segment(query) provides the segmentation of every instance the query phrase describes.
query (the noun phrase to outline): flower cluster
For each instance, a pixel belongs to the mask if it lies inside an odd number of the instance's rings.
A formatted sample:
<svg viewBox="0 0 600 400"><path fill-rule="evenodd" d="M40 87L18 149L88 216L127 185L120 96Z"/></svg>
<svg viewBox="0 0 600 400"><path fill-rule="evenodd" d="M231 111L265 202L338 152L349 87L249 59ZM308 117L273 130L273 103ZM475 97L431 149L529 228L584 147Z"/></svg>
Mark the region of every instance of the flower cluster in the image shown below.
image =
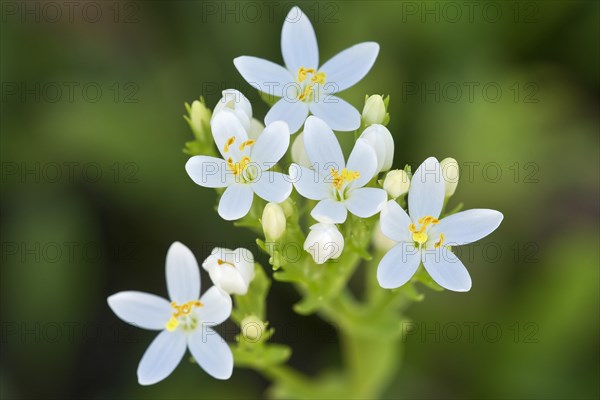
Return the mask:
<svg viewBox="0 0 600 400"><path fill-rule="evenodd" d="M186 153L193 155L186 163L185 170L193 182L202 187L214 188L221 194L217 213L225 220L242 222L242 226L260 227L266 241L273 243L301 239L307 260L299 274L291 266L279 280L303 283L314 292L323 289L306 281L320 268L343 268L335 262L346 252L354 252L368 260L367 247L355 243L365 231L370 238L386 237L388 251L380 260L375 274L381 289L393 289L405 285L420 269L443 288L454 291L469 291L472 278L451 248L479 240L494 231L501 223L503 216L499 211L480 209L450 213L444 210L458 183L458 163L450 158L440 161L433 157L426 159L413 174L409 167L392 170L394 159L394 139L387 127L389 97L367 95L362 113L334 94L352 86L363 78L373 66L379 51L378 43L367 42L350 47L320 65L316 37L311 23L298 7L293 7L282 29L281 46L285 67L256 57L242 56L234 59L234 66L251 86L266 94L272 103L263 124L254 117L251 102L239 90L227 89L211 113L202 99L189 106L187 120L197 140L187 144ZM190 250L176 241L167 253L167 286L171 302L140 292L120 292L108 298L109 305L122 320L143 328L161 331L143 356L138 369L140 384L152 384L167 377L180 361L187 346L200 367L215 378L226 379L232 374L233 360L231 349L211 327L224 321L232 312L231 294L237 299L246 295L257 270L262 270L249 250L215 248L202 265L215 285L200 297L199 268ZM276 251L267 250L261 240L275 270L285 264ZM253 321L264 328L263 321L252 314L240 315L241 327ZM352 145L346 158L341 143ZM294 142L290 147L290 137L295 134ZM318 302L326 297L317 293ZM352 244L344 249L347 239Z"/></svg>

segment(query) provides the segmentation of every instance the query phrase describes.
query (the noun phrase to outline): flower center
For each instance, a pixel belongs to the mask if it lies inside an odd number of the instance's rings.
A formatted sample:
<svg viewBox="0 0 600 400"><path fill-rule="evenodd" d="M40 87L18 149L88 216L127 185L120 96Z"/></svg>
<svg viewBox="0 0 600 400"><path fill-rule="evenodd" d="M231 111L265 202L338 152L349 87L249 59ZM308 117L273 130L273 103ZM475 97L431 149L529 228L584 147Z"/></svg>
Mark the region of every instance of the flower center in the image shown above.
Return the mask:
<svg viewBox="0 0 600 400"><path fill-rule="evenodd" d="M248 175L243 177L245 181L246 180L252 181L255 174L247 170L248 166L251 162L251 159L247 156L243 156L239 161L235 162L232 157L228 157L226 161L229 169L233 172L234 176L239 177L246 171ZM224 153L229 153L229 152L236 141L236 137L233 136L228 139L224 145L223 150ZM245 149L249 148L255 144L255 140L246 140L239 145L239 150L243 152Z"/></svg>
<svg viewBox="0 0 600 400"><path fill-rule="evenodd" d="M412 234L412 240L420 245L425 243L428 239L426 231L429 225L434 225L439 223L438 219L431 216L427 216L419 219L417 223L421 226L418 229L414 223L409 224L409 230ZM437 249L443 242L444 239L443 234L440 237L440 241L435 244Z"/></svg>
<svg viewBox="0 0 600 400"><path fill-rule="evenodd" d="M344 168L340 171L333 168L331 168L330 172L332 176L332 184L337 190L341 190L344 185L345 184L357 179L360 177L360 172L356 171L352 171Z"/></svg>
<svg viewBox="0 0 600 400"><path fill-rule="evenodd" d="M297 96L300 101L310 100L313 96L314 92L314 86L318 84L324 85L326 81L326 74L323 72L317 72L314 68L310 68L300 67L297 74L297 81L301 84L308 80L303 88Z"/></svg>
<svg viewBox="0 0 600 400"><path fill-rule="evenodd" d="M171 302L171 307L175 310L166 325L166 329L171 332L174 331L181 323L184 329L194 329L197 324L197 320L191 315L194 307L203 307L203 304L198 300L193 301L189 301L180 305L175 302Z"/></svg>

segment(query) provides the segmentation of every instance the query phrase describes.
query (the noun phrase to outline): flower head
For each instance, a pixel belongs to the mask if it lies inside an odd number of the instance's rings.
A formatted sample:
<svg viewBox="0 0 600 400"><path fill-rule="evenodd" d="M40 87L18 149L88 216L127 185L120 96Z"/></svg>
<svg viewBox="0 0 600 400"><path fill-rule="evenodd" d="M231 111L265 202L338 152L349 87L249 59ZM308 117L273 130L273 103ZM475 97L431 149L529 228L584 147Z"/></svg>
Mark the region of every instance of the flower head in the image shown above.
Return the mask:
<svg viewBox="0 0 600 400"><path fill-rule="evenodd" d="M361 121L360 113L350 104L333 94L345 90L360 81L369 71L374 63L379 51L379 44L372 42L359 43L341 52L323 64L319 65L319 54L316 36L308 17L297 7L293 7L288 14L282 28L281 45L285 68L272 62L259 58L247 56L241 56L234 59L235 66L247 82L260 91L281 98L270 110L264 119L266 124L279 120L285 120L290 128L290 134L298 131L310 113L326 121L334 130L351 131L359 128Z"/></svg>
<svg viewBox="0 0 600 400"><path fill-rule="evenodd" d="M290 175L298 192L304 197L320 201L310 213L317 221L327 223L343 223L346 219L348 211L361 218L367 218L379 212L385 203L387 195L384 189L364 187L374 176L377 170L377 155L366 139L358 139L346 163L340 146L334 134L325 122L316 117L312 116L307 119L304 133L304 143L308 157L312 163L313 170L296 164L290 165Z"/></svg>
<svg viewBox="0 0 600 400"><path fill-rule="evenodd" d="M286 217L283 209L278 203L268 203L263 210L262 219L262 226L266 238L271 241L278 240L285 233L286 227Z"/></svg>
<svg viewBox="0 0 600 400"><path fill-rule="evenodd" d="M342 235L334 224L322 223L318 223L310 227L310 231L304 243L304 250L309 253L317 264L322 264L331 259L337 259L342 253L344 246L344 239Z"/></svg>
<svg viewBox="0 0 600 400"><path fill-rule="evenodd" d="M161 331L145 352L139 364L137 372L138 380L141 385L148 385L156 383L168 377L181 360L187 348L196 360L199 366L216 379L227 379L231 376L233 367L233 357L228 345L211 327L220 324L230 316L232 307L231 298L216 287L212 287L200 298L200 277L199 270L195 257L189 249L179 242L174 242L169 248L166 261L166 281L170 301L152 294L135 291L120 292L110 296L107 300L110 307L117 316L126 322L144 329Z"/></svg>
<svg viewBox="0 0 600 400"><path fill-rule="evenodd" d="M195 156L189 159L186 165L186 170L191 179L200 186L215 188L227 187L220 200L218 210L219 215L226 220L235 220L241 218L247 214L251 207L255 194L267 201L279 203L285 200L291 193L292 185L288 178L281 173L269 170L283 157L289 146L289 133L286 122L281 121L273 122L266 127L256 140L249 139L246 131L232 110L223 110L214 117L211 126L214 139L223 159L206 156Z"/></svg>
<svg viewBox="0 0 600 400"><path fill-rule="evenodd" d="M246 294L250 283L254 277L254 259L252 254L248 249L240 248L233 250L222 248L214 248L209 256L202 264L203 268L208 272L214 285L229 294L235 294L242 295Z"/></svg>
<svg viewBox="0 0 600 400"><path fill-rule="evenodd" d="M468 291L471 287L471 279L468 272L462 263L451 251L451 247L467 244L478 240L490 234L500 225L504 215L498 211L486 209L476 209L460 212L438 220L444 202L445 186L439 162L431 156L421 165L413 176L408 196L409 215L394 201L389 201L381 213L381 227L383 234L398 243L381 259L377 273L378 281L383 288L396 288L406 283L414 274L422 262L429 275L441 286L451 291Z"/></svg>

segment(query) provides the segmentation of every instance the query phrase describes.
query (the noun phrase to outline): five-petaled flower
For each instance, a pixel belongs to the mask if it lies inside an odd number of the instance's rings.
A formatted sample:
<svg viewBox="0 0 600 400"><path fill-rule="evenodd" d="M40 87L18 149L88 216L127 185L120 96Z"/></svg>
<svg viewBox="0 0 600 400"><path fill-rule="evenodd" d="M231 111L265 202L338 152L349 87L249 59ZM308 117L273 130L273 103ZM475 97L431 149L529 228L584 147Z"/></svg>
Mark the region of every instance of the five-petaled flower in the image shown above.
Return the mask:
<svg viewBox="0 0 600 400"><path fill-rule="evenodd" d="M366 139L358 139L346 163L339 143L335 135L328 125L317 117L312 116L307 119L303 134L305 147L308 157L313 164L311 169L295 164L291 165L289 171L290 175L298 192L304 197L320 201L310 213L317 221L325 223L342 223L346 221L348 211L361 218L368 218L379 212L385 203L387 195L383 189L368 187L364 187L377 173L378 161L375 151Z"/></svg>
<svg viewBox="0 0 600 400"><path fill-rule="evenodd" d="M223 159L207 156L195 156L189 159L185 167L188 174L195 183L201 186L213 188L227 187L220 200L218 208L219 215L226 220L234 220L244 217L250 209L255 194L267 201L279 203L288 198L292 190L292 183L284 174L270 170L285 154L289 146L289 132L286 122L278 121L269 124L259 136L257 140L248 139L246 131L233 111L225 109L218 113L214 118L211 124L212 134Z"/></svg>
<svg viewBox="0 0 600 400"><path fill-rule="evenodd" d="M379 51L379 44L372 42L360 43L342 51L320 66L317 39L313 28L307 16L297 7L293 7L288 14L282 28L281 49L286 68L264 59L247 56L241 56L234 59L235 66L247 82L260 91L281 98L268 112L264 120L267 125L278 120L287 121L291 134L298 131L310 113L324 120L335 131L352 131L359 128L361 121L360 113L350 104L333 94L344 90L356 84L368 73L374 63Z"/></svg>
<svg viewBox="0 0 600 400"><path fill-rule="evenodd" d="M453 214L442 219L438 219L443 207L445 191L445 182L437 159L430 157L418 168L411 181L408 197L409 215L393 200L389 201L380 216L382 232L397 243L381 260L377 272L378 281L383 288L396 288L406 283L415 273L421 263L434 281L446 289L461 292L470 290L471 284L470 275L460 260L451 251L451 247L472 243L490 234L499 226L503 218L502 213L488 209L474 209Z"/></svg>
<svg viewBox="0 0 600 400"><path fill-rule="evenodd" d="M231 297L216 287L212 287L200 298L200 277L198 265L194 256L188 248L179 242L173 242L168 251L166 261L166 280L170 301L152 294L135 291L120 292L108 297L108 304L117 316L126 322L144 329L161 331L152 342L142 357L137 370L138 382L142 385L150 385L158 382L169 376L179 363L188 348L200 367L210 375L218 379L227 379L231 376L233 368L233 357L229 346L211 327L219 324L229 318L232 308Z"/></svg>

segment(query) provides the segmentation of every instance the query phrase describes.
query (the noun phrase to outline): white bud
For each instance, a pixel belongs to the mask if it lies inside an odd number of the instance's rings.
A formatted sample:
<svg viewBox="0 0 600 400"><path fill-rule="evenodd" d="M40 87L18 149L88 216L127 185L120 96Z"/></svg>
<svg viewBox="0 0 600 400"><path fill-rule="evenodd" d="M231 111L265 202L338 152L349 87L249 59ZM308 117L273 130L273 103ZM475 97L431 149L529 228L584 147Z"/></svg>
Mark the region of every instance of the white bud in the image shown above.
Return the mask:
<svg viewBox="0 0 600 400"><path fill-rule="evenodd" d="M268 203L265 207L262 214L262 226L266 238L271 241L278 240L284 233L286 229L286 217L282 208L278 203Z"/></svg>
<svg viewBox="0 0 600 400"><path fill-rule="evenodd" d="M387 173L383 183L383 187L392 199L395 199L407 193L410 187L410 179L407 173L403 170L392 170Z"/></svg>
<svg viewBox="0 0 600 400"><path fill-rule="evenodd" d="M389 170L391 167L393 162L394 148L394 143L392 135L386 127L382 125L377 124L370 126L364 130L360 137L366 139L376 152L377 158L377 168L376 173Z"/></svg>
<svg viewBox="0 0 600 400"><path fill-rule="evenodd" d="M374 124L380 124L384 123L385 118L386 114L386 109L384 101L381 95L373 95L368 97L365 103L362 113L362 117L363 123L367 126Z"/></svg>
<svg viewBox="0 0 600 400"><path fill-rule="evenodd" d="M446 158L440 162L440 167L443 177L445 181L445 197L448 198L454 194L459 180L459 167L458 163L455 159L451 158Z"/></svg>
<svg viewBox="0 0 600 400"><path fill-rule="evenodd" d="M254 259L250 250L244 248L240 248L233 250L222 248L215 248L207 259L203 262L202 266L208 273L214 285L229 294L237 294L242 295L246 294L250 283L254 277Z"/></svg>
<svg viewBox="0 0 600 400"><path fill-rule="evenodd" d="M291 148L291 156L293 161L298 164L307 168L311 166L312 164L309 159L306 152L303 139L303 132L296 136Z"/></svg>
<svg viewBox="0 0 600 400"><path fill-rule="evenodd" d="M377 221L374 231L373 240L376 249L382 252L387 252L398 243L384 235L381 229L380 221Z"/></svg>
<svg viewBox="0 0 600 400"><path fill-rule="evenodd" d="M252 127L252 106L248 99L240 92L234 89L227 89L222 91L222 97L218 102L214 109L212 117L213 118L218 114L224 110L231 110L243 126L247 133L251 131Z"/></svg>
<svg viewBox="0 0 600 400"><path fill-rule="evenodd" d="M322 223L318 223L310 227L310 231L304 243L304 248L312 257L316 264L322 264L328 260L338 258L341 254L344 247L344 239L342 235L334 224Z"/></svg>
<svg viewBox="0 0 600 400"><path fill-rule="evenodd" d="M190 106L186 104L188 110L189 116L184 117L188 122L192 130L197 138L200 138L204 135L208 135L209 133L204 131L210 126L211 115L211 111L205 106L204 101L194 100Z"/></svg>
<svg viewBox="0 0 600 400"><path fill-rule="evenodd" d="M250 315L243 319L240 325L241 332L244 337L250 342L256 342L267 335L267 324L254 315Z"/></svg>

